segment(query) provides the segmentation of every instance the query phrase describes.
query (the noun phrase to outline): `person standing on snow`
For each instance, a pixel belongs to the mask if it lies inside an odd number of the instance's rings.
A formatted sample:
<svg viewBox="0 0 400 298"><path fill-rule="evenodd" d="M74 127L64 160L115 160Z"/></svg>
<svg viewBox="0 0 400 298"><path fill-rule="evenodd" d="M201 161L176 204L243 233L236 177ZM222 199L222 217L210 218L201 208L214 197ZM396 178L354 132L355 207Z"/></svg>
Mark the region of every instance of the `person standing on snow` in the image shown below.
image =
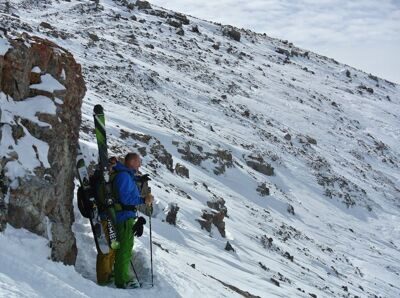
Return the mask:
<svg viewBox="0 0 400 298"><path fill-rule="evenodd" d="M141 157L136 153L127 153L123 164L119 162L114 166L115 176L113 180L113 187L116 200L116 229L118 241L120 242L120 248L116 250L115 255L114 273L115 275L115 284L117 288L136 288L140 286L138 282L130 275L129 271L134 241L134 237L133 230L143 230L143 222L141 227L136 227L135 224L137 217L137 206L144 203L150 207L154 199L151 193L147 194L145 198L141 197L141 194L136 182L139 169L141 165Z"/></svg>

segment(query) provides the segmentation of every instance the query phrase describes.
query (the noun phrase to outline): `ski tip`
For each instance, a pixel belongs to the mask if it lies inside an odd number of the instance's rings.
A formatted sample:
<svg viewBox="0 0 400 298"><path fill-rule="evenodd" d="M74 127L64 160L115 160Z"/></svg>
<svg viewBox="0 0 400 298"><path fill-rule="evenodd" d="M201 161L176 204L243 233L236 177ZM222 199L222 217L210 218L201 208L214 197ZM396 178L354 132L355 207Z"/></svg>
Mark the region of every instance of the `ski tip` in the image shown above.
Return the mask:
<svg viewBox="0 0 400 298"><path fill-rule="evenodd" d="M104 111L102 105L98 104L96 105L95 105L93 110L94 112L94 114L104 114Z"/></svg>

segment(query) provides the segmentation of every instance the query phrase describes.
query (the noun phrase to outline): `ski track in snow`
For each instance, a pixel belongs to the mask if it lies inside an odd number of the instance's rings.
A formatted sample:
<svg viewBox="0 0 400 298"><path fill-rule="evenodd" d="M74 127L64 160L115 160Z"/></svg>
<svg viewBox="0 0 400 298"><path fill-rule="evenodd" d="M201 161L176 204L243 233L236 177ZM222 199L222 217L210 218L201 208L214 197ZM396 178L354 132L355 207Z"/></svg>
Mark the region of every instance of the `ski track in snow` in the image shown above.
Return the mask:
<svg viewBox="0 0 400 298"><path fill-rule="evenodd" d="M310 52L308 58L298 55L287 56L275 52L277 48L304 53L304 51L281 41L242 30L241 42L236 42L223 35L220 25L189 17L190 25L183 25L185 36L178 36L165 18L126 8L117 1L100 1L99 10L92 1L46 2L39 4L33 1L20 0L10 2L20 20L1 13L0 26L22 31L21 22L32 26L32 34L50 39L71 52L82 66L88 90L82 108L81 146L88 163L97 159L92 114L93 105L104 105L111 153L120 155L139 147L147 147L143 170L154 178L151 184L157 203L153 227L155 283L154 289L125 290L97 286L94 281L96 255L89 223L75 211L76 220L73 229L77 238L78 258L75 268L51 262L46 239L9 227L0 237L0 297L129 297L242 297L221 282L260 297L310 297L310 293L322 297L399 297L400 255L400 170L400 95L399 86ZM124 132L150 135L158 140L173 157L174 163L184 164L189 170L191 178L181 178L156 161L156 168L150 167L155 155L149 150L155 139L147 144L131 137L124 137ZM219 149L231 151L233 164L221 175L214 174L215 165L211 158L195 166L182 156L174 142L183 143L192 141L192 151L199 154L212 153ZM226 238L221 236L215 226L209 234L197 222L210 199L218 197L225 199L229 218L225 218ZM149 283L149 232L147 226L143 237L135 240L135 265L142 280ZM247 166L244 155L259 154L274 167L275 176L266 176ZM165 209L173 201L180 206L176 228L165 222ZM263 198L256 190L264 181L271 194ZM49 22L65 39L40 26L41 21ZM229 239L236 252L228 252L223 249ZM191 31L192 25L198 25L201 35ZM0 39L0 54L8 48ZM294 215L287 212L289 205L294 207ZM292 140L283 139L288 132ZM279 288L270 278L279 282Z"/></svg>

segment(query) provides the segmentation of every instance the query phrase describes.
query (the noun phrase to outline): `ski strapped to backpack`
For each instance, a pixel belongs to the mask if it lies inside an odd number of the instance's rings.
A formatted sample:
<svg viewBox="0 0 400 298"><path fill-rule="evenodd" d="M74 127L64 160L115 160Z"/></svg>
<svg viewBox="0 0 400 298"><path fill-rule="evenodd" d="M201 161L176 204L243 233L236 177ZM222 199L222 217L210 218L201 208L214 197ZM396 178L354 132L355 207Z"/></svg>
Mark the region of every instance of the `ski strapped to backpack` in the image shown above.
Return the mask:
<svg viewBox="0 0 400 298"><path fill-rule="evenodd" d="M77 165L76 163L77 174L80 182L80 186L77 193L77 199L78 207L81 213L84 217L89 219L91 227L94 237L96 248L99 253L105 254L109 253L109 246L107 238L102 226L96 199L94 195L93 190L90 184L90 180L87 169L84 159L83 155L79 146L78 145Z"/></svg>
<svg viewBox="0 0 400 298"><path fill-rule="evenodd" d="M110 176L109 172L110 168L109 164L107 143L105 125L105 119L103 107L100 105L96 105L94 108L94 115L95 131L98 147L99 160L100 182L101 185L104 190L104 205L106 206L107 214L107 228L109 235L111 248L118 249L120 245L117 239L117 236L115 232L116 218L114 206L114 202L112 192L112 186L110 180Z"/></svg>

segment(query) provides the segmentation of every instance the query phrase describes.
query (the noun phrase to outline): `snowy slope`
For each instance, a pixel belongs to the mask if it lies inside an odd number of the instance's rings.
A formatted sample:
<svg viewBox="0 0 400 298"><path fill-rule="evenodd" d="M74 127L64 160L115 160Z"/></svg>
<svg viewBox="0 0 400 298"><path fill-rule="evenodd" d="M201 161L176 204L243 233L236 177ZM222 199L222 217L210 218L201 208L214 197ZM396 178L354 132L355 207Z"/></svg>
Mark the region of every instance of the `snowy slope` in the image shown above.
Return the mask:
<svg viewBox="0 0 400 298"><path fill-rule="evenodd" d="M158 203L153 225L155 272L155 289L134 291L136 295L166 297L234 297L244 295L267 297L372 297L398 297L400 268L400 188L399 183L400 91L399 86L319 55L299 49L287 42L241 29L240 43L224 35L221 25L188 17L189 24L183 25L184 35L179 35L173 24L183 17L159 8L152 10L129 9L122 1L101 1L98 7L91 1L12 1L11 14L0 14L0 25L15 33L25 31L50 39L72 52L83 68L88 90L84 103L81 142L88 161L96 161L96 148L92 122L92 109L97 102L105 106L111 151L118 156L136 148L145 151L143 171L153 175L152 188ZM51 296L52 292L62 296L87 296L92 297L132 295L133 292L95 286L95 253L88 223L77 212L74 228L79 248L76 270L46 260L45 240L10 228L1 236L2 247L10 242L10 249L0 252L0 295ZM224 218L226 234L224 239L214 225L210 233L201 228L198 221L209 200L225 199L228 217ZM144 280L149 274L148 229L137 242L135 264ZM163 148L172 155L174 164L179 163L188 167L190 178L183 178L169 171L163 158ZM180 208L176 227L164 222L168 204L176 202ZM270 177L253 168L258 161L275 169ZM31 276L23 272L30 261L39 273ZM264 183L271 195L263 197L257 189ZM235 252L224 251L228 239ZM49 280L45 288L36 286L42 280Z"/></svg>

